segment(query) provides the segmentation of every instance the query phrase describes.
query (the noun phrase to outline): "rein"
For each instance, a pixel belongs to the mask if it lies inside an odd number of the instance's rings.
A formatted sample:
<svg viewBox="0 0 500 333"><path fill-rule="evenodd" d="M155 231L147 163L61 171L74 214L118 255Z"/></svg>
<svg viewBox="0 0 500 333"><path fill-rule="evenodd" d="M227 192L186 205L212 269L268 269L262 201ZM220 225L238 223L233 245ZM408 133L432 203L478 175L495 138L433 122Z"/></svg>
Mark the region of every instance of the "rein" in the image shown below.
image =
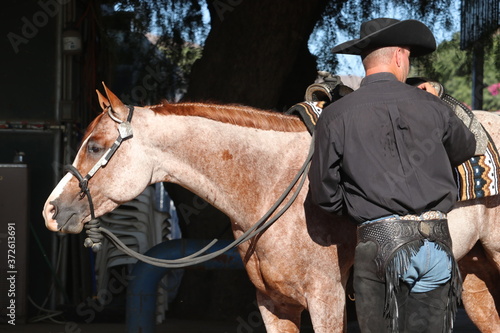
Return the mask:
<svg viewBox="0 0 500 333"><path fill-rule="evenodd" d="M124 122L112 115L111 106L108 110L108 114L115 122L119 123L118 129L119 135L115 142L94 166L84 178L77 169L71 165L66 167L68 171L78 179L81 192L80 191L81 198L87 196L91 216L91 220L85 225L87 236L84 242L84 246L88 248L92 248L93 252L98 252L102 247L103 233L114 246L126 254L141 261L155 266L169 268L180 268L195 265L210 260L239 245L253 238L257 235L263 232L273 224L278 218L282 216L293 203L300 192L306 179L314 149L314 136L313 134L308 156L299 171L288 186L268 211L253 226L227 246L217 251L207 254L203 254L215 244L219 241L216 238L203 248L196 252L186 257L171 260L154 258L139 253L130 249L122 242L110 231L100 225L100 221L95 216L94 207L89 188L87 183L101 167L105 166L124 140L128 139L132 137L132 129L130 124L134 110L133 106L128 106L129 112L126 122ZM276 211L280 205L284 203L287 197L297 184L297 188L290 198L279 211Z"/></svg>

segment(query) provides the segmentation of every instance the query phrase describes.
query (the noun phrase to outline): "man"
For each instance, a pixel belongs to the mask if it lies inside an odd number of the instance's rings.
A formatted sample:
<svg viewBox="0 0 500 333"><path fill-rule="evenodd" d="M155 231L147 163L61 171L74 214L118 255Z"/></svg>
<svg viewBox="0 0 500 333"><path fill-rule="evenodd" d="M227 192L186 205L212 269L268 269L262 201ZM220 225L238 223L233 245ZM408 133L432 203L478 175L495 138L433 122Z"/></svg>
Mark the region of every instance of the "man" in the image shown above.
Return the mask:
<svg viewBox="0 0 500 333"><path fill-rule="evenodd" d="M460 277L452 252L446 217L456 201L457 189L451 168L473 157L476 143L473 135L453 113L450 107L430 93L404 83L409 73L411 56L419 56L434 52L436 45L433 34L423 23L413 20L400 21L386 18L379 18L361 24L360 38L337 45L332 52L361 55L366 74L359 89L331 104L322 113L315 128L315 150L309 174L311 199L329 213L347 213L358 225L358 242L356 248L354 270L354 286L358 321L362 332L428 332L435 333L451 331L461 287Z"/></svg>

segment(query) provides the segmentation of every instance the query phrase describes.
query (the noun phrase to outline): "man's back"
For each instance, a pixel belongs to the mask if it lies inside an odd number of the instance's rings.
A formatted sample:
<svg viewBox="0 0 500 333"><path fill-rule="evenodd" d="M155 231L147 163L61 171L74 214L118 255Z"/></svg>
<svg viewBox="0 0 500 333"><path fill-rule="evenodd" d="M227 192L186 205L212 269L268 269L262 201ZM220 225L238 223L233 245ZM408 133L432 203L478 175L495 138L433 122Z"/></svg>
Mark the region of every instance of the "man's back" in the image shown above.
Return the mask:
<svg viewBox="0 0 500 333"><path fill-rule="evenodd" d="M348 212L356 221L361 222L393 214L403 215L420 213L429 210L449 211L455 202L457 195L457 191L451 166L462 162L471 156L470 132L463 130L464 125L453 115L451 109L434 96L428 93L400 82L390 73L379 73L366 77L359 89L328 107L321 116L317 126L317 132L326 131L329 135L318 135L321 141L326 139L330 142L318 142L321 147L332 145L332 162L336 159L340 160L339 170L342 181L340 185ZM310 173L321 175L322 171Z"/></svg>

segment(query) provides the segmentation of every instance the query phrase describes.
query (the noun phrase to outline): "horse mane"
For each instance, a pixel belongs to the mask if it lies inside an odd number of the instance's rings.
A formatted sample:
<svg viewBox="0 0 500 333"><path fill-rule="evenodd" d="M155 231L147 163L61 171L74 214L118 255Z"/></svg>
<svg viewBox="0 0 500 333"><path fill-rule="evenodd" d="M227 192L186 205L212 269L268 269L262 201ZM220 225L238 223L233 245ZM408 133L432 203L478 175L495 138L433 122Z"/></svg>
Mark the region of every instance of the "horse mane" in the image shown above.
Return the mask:
<svg viewBox="0 0 500 333"><path fill-rule="evenodd" d="M291 115L287 115L277 112L262 110L246 106L234 105L225 105L197 103L178 103L172 104L165 101L161 104L147 107L157 114L169 115L168 114L184 116L195 116L202 117L216 121L227 123L240 126L260 129L265 130L271 130L285 132L302 132L307 130L306 126L297 116ZM85 141L92 132L106 112L103 111L89 124L82 138L81 143Z"/></svg>
<svg viewBox="0 0 500 333"><path fill-rule="evenodd" d="M203 117L208 119L240 126L260 129L265 130L271 130L285 132L301 132L307 130L304 124L298 117L271 111L266 111L246 106L234 105L226 105L195 103L179 103L171 104L167 102L163 102L162 104L150 107L151 110L158 114L170 114L174 115Z"/></svg>

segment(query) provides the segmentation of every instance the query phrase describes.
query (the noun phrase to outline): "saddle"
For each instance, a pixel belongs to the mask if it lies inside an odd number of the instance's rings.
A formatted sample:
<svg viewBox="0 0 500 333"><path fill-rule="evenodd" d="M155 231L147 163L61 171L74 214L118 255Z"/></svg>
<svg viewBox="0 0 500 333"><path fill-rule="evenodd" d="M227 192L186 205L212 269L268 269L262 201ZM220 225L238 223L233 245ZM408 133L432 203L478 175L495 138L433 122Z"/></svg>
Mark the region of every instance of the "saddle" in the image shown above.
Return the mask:
<svg viewBox="0 0 500 333"><path fill-rule="evenodd" d="M321 113L324 108L335 101L354 91L353 89L344 84L339 75L333 75L328 72L323 71L319 71L318 76L314 83L309 86L306 90L305 97L305 101L294 105L284 113L299 116L305 124L311 135L314 131L314 128Z"/></svg>

